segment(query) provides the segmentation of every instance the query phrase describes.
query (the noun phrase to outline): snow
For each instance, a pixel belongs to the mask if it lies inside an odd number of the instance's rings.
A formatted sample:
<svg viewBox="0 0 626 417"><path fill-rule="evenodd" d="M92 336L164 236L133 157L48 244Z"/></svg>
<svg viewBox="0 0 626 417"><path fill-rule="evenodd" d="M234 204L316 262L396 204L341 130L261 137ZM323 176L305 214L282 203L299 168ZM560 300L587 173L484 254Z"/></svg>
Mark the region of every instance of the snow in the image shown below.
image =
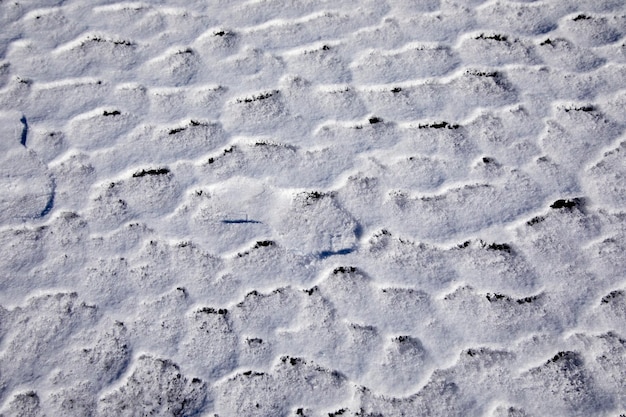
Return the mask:
<svg viewBox="0 0 626 417"><path fill-rule="evenodd" d="M171 0L151 2L0 0L0 311L0 416L437 416L626 416L626 45L626 6L623 1L479 0L288 1L268 0L195 2Z"/></svg>

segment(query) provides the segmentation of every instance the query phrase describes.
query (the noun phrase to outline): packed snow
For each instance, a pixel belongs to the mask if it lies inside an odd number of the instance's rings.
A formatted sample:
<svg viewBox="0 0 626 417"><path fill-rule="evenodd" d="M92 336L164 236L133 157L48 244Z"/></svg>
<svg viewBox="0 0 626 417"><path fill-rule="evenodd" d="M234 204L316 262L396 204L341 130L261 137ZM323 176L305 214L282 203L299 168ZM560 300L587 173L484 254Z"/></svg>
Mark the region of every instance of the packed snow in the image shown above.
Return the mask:
<svg viewBox="0 0 626 417"><path fill-rule="evenodd" d="M622 0L242 0L129 2L61 0L0 0L0 417L89 416L464 416L626 416L626 3Z"/></svg>

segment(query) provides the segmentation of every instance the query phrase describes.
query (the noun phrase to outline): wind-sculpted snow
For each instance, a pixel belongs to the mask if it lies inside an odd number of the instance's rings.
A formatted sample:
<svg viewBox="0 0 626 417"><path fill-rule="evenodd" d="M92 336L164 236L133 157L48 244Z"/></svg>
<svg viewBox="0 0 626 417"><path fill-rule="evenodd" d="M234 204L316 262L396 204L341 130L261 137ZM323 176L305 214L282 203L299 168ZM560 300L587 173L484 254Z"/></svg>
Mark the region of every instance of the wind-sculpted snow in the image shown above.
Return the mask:
<svg viewBox="0 0 626 417"><path fill-rule="evenodd" d="M624 416L626 411L626 7L624 1L432 0L250 0L201 2L174 0L156 2L0 1L0 417L89 416L464 416Z"/></svg>

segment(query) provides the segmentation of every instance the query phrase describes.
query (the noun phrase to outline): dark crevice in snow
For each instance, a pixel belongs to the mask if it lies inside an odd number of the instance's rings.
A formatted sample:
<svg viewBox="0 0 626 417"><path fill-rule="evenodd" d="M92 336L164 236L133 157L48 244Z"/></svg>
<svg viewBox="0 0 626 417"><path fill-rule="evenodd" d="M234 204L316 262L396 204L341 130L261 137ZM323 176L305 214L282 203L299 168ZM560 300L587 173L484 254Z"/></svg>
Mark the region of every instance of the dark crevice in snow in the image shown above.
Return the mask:
<svg viewBox="0 0 626 417"><path fill-rule="evenodd" d="M322 259L326 259L332 256L341 255L346 255L351 253L355 251L355 248L345 248L335 251L329 251L331 250L325 251L321 251L319 254L319 258Z"/></svg>
<svg viewBox="0 0 626 417"><path fill-rule="evenodd" d="M52 179L51 190L50 196L44 208L40 214L40 217L45 217L53 209L56 191L56 183L54 179Z"/></svg>
<svg viewBox="0 0 626 417"><path fill-rule="evenodd" d="M22 146L26 147L26 144L28 132L29 128L27 120L25 116L22 116L20 120L20 121L23 125L20 142Z"/></svg>
<svg viewBox="0 0 626 417"><path fill-rule="evenodd" d="M222 220L222 223L227 224L261 224L262 222L257 220L243 219L228 219L226 220Z"/></svg>
<svg viewBox="0 0 626 417"><path fill-rule="evenodd" d="M160 168L158 169L150 169L146 170L144 169L140 171L133 174L133 178L137 178L147 176L152 176L165 175L171 172L168 168Z"/></svg>
<svg viewBox="0 0 626 417"><path fill-rule="evenodd" d="M574 198L570 200L568 199L560 199L554 202L549 208L556 209L572 209L576 208L580 210L584 207L585 203L585 198Z"/></svg>
<svg viewBox="0 0 626 417"><path fill-rule="evenodd" d="M493 40L501 42L506 42L508 38L504 35L497 34L491 35L486 35L483 33L474 39L478 40Z"/></svg>

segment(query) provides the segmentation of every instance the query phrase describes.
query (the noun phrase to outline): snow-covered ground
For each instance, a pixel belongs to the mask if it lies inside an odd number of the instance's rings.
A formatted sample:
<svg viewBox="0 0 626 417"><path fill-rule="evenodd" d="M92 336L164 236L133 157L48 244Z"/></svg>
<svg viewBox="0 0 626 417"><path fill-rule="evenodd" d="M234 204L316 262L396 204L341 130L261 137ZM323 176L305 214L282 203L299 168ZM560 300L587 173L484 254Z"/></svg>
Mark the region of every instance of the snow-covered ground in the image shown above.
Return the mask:
<svg viewBox="0 0 626 417"><path fill-rule="evenodd" d="M109 416L608 416L626 415L626 1L620 0L237 0L127 2L64 0L0 0L0 416Z"/></svg>

